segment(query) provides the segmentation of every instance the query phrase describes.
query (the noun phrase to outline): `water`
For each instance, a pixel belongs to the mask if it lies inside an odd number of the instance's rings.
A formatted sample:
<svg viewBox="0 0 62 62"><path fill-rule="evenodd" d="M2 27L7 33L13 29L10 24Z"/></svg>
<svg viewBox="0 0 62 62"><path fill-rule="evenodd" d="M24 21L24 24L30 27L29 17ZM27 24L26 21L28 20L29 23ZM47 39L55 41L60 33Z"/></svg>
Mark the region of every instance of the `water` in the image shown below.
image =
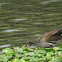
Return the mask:
<svg viewBox="0 0 62 62"><path fill-rule="evenodd" d="M1 45L0 48L2 48L10 46L11 45Z"/></svg>
<svg viewBox="0 0 62 62"><path fill-rule="evenodd" d="M16 30L12 29L14 30L6 30L2 32L9 32L18 31L20 30Z"/></svg>
<svg viewBox="0 0 62 62"><path fill-rule="evenodd" d="M18 46L20 47L24 45L24 44L28 44L29 40L38 38L38 37L44 33L44 32L48 32L55 29L61 29L62 27L62 1L60 0L17 0L19 1L15 0L6 0L8 1L4 0L1 0L0 3L0 46L3 47L9 47L4 45L9 45L13 47ZM4 46L1 46L2 45Z"/></svg>

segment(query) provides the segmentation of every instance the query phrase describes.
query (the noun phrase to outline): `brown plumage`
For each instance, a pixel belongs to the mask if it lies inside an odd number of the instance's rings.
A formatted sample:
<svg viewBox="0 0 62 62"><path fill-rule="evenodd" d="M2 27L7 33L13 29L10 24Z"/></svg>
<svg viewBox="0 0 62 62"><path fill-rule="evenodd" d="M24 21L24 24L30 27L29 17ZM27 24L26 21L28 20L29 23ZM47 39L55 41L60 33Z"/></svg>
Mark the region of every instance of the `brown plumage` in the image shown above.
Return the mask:
<svg viewBox="0 0 62 62"><path fill-rule="evenodd" d="M58 30L54 30L47 33L45 33L37 39L35 40L29 41L30 46L31 44L35 44L36 46L43 47L51 47L55 46L55 45L58 41L62 39L62 29Z"/></svg>

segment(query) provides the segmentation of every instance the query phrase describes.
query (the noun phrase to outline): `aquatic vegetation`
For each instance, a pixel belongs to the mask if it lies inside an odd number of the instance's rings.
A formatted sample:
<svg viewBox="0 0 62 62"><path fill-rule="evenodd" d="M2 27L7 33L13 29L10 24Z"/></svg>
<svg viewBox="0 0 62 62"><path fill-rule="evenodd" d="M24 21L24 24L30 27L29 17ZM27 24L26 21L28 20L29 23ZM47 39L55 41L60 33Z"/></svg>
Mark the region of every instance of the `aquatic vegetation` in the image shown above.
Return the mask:
<svg viewBox="0 0 62 62"><path fill-rule="evenodd" d="M10 48L6 48L2 50L4 53L0 54L0 62L62 62L62 48L61 47L47 48L40 48L40 47L33 49L25 47L21 48L17 47L12 49Z"/></svg>

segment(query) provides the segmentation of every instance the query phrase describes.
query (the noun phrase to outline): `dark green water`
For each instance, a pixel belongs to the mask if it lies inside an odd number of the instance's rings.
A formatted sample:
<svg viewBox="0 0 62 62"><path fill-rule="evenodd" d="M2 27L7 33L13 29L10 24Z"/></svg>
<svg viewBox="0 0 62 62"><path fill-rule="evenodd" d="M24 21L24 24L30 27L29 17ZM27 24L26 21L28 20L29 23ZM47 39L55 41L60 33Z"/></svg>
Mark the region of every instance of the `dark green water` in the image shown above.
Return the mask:
<svg viewBox="0 0 62 62"><path fill-rule="evenodd" d="M45 32L48 32L55 29L61 29L62 27L62 1L60 0L0 0L0 46L3 45L19 46L21 46L25 44L28 44L28 41L31 39L35 39Z"/></svg>

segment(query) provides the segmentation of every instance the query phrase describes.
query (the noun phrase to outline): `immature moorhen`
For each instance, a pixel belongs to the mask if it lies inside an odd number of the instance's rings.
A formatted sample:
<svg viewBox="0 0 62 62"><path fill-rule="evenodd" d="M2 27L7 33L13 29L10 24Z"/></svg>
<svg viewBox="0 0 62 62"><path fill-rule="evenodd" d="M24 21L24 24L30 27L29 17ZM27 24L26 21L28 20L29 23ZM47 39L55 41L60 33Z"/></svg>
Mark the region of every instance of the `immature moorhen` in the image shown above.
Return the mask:
<svg viewBox="0 0 62 62"><path fill-rule="evenodd" d="M31 41L33 40L29 41L30 46L32 44L33 44L37 45L35 46L44 47L54 47L58 41L62 39L62 29L58 30L54 30L47 33L45 33L41 36L35 40Z"/></svg>

